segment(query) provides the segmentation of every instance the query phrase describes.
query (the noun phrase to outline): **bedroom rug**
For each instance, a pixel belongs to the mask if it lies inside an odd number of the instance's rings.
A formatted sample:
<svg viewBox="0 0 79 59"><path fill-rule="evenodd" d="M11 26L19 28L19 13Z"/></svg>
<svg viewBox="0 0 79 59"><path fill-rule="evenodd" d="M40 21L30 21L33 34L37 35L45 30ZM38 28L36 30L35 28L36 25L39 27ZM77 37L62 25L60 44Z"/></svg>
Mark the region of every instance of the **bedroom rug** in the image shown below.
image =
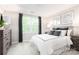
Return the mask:
<svg viewBox="0 0 79 59"><path fill-rule="evenodd" d="M34 45L29 42L25 42L23 43L19 43L11 46L9 50L8 51L7 55L39 55L40 54L38 50ZM79 55L79 52L72 49L71 50L63 52L61 55Z"/></svg>

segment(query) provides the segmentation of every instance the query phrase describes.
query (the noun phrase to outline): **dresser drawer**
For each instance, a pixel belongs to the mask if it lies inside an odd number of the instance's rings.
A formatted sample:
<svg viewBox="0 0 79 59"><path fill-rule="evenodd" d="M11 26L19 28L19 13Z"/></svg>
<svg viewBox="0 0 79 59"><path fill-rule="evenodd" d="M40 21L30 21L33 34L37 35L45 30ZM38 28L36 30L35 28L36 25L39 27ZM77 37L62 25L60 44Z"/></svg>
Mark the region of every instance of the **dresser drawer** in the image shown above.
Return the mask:
<svg viewBox="0 0 79 59"><path fill-rule="evenodd" d="M4 32L3 36L4 38L8 36L10 32L11 31L6 31L8 32Z"/></svg>
<svg viewBox="0 0 79 59"><path fill-rule="evenodd" d="M3 38L3 42L10 41L10 38L8 36Z"/></svg>
<svg viewBox="0 0 79 59"><path fill-rule="evenodd" d="M5 35L3 39L4 44L5 43L10 42L10 33L9 32L6 34Z"/></svg>
<svg viewBox="0 0 79 59"><path fill-rule="evenodd" d="M0 46L0 53L2 50L2 46Z"/></svg>
<svg viewBox="0 0 79 59"><path fill-rule="evenodd" d="M3 47L3 53L6 54L7 54L7 52L10 46L10 42L7 42Z"/></svg>
<svg viewBox="0 0 79 59"><path fill-rule="evenodd" d="M0 53L2 56L3 52L3 45L0 45Z"/></svg>
<svg viewBox="0 0 79 59"><path fill-rule="evenodd" d="M3 31L0 31L0 38L3 37Z"/></svg>
<svg viewBox="0 0 79 59"><path fill-rule="evenodd" d="M10 45L10 41L8 40L4 42L3 46L4 48L9 46Z"/></svg>
<svg viewBox="0 0 79 59"><path fill-rule="evenodd" d="M0 37L3 37L3 34L1 32Z"/></svg>

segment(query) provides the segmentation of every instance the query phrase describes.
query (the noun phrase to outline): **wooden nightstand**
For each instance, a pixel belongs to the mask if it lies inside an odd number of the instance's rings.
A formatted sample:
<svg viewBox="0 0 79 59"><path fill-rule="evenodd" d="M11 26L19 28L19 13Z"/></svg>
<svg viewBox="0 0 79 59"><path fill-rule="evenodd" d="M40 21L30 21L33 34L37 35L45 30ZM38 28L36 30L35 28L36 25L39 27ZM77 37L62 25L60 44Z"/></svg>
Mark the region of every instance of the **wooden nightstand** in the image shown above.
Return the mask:
<svg viewBox="0 0 79 59"><path fill-rule="evenodd" d="M79 51L79 36L75 36L73 35L72 34L71 39L73 43L72 47L76 50Z"/></svg>

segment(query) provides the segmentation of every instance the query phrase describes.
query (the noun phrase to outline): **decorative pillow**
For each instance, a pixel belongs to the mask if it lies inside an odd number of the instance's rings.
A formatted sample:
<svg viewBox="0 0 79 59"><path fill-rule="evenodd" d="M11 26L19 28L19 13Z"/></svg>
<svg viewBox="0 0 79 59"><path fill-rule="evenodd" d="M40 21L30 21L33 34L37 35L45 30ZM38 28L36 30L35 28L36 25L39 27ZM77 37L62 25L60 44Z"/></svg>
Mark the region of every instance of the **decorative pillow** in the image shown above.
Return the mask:
<svg viewBox="0 0 79 59"><path fill-rule="evenodd" d="M55 35L54 34L55 31L51 31L47 34L51 35Z"/></svg>
<svg viewBox="0 0 79 59"><path fill-rule="evenodd" d="M62 31L55 31L54 34L56 36L60 36L61 32Z"/></svg>
<svg viewBox="0 0 79 59"><path fill-rule="evenodd" d="M67 35L68 36L70 36L72 30L68 30Z"/></svg>
<svg viewBox="0 0 79 59"><path fill-rule="evenodd" d="M53 28L53 30L57 31L61 31L60 37L61 36L67 36L68 27L64 27L58 28L60 27L56 28Z"/></svg>
<svg viewBox="0 0 79 59"><path fill-rule="evenodd" d="M45 32L45 34L48 34L48 32Z"/></svg>

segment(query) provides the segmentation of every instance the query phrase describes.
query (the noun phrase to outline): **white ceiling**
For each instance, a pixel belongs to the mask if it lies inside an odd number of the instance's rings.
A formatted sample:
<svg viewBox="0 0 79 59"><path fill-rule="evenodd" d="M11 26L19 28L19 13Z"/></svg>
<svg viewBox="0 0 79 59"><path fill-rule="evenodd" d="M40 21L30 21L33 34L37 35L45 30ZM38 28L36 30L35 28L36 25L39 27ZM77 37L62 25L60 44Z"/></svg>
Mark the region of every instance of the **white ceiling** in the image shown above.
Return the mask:
<svg viewBox="0 0 79 59"><path fill-rule="evenodd" d="M21 4L17 5L19 6L21 10L19 11L26 14L30 14L40 16L48 16L58 13L56 12L60 12L66 9L70 8L74 6L76 6L76 4Z"/></svg>
<svg viewBox="0 0 79 59"><path fill-rule="evenodd" d="M47 17L45 16L50 16L57 13L58 12L60 12L66 9L70 8L74 6L76 6L76 4L2 4L4 5L0 5L0 10L3 10L3 12L6 11L10 11L14 12L12 11L17 12L21 12L25 14L33 15L38 16L42 16Z"/></svg>

